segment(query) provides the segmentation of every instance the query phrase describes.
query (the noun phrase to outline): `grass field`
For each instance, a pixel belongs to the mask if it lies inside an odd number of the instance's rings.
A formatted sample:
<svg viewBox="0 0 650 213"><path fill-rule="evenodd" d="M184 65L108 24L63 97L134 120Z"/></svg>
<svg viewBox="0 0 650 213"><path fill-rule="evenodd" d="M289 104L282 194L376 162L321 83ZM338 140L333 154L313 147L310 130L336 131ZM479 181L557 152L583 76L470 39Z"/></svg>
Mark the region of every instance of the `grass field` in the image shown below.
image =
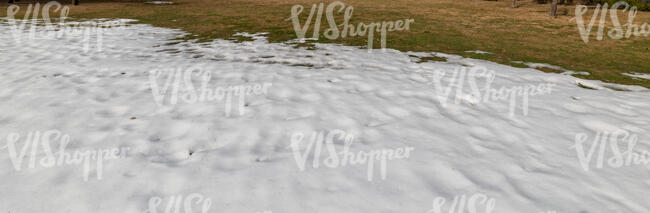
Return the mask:
<svg viewBox="0 0 650 213"><path fill-rule="evenodd" d="M549 4L542 5L529 1L517 2L518 8L510 8L511 1L435 0L350 0L343 3L354 7L354 15L351 20L351 24L408 19L415 19L409 31L388 32L387 47L404 51L437 52L456 54L517 66L522 66L511 61L519 61L546 63L577 71L587 71L590 75L576 75L576 77L601 80L608 82L644 86L650 88L650 80L632 78L620 73L650 73L650 36L644 36L618 40L607 38L599 42L593 33L588 44L582 42L574 17L574 6L559 5L559 16L554 19L548 15ZM269 40L273 42L287 41L296 38L291 21L287 20L291 15L291 6L298 4L306 6L301 16L301 24L306 19L312 4L323 1L291 0L177 0L177 5L148 5L141 2L83 2L78 6L70 6L70 16L74 18L131 18L155 26L182 29L192 34L189 38L198 38L204 41L216 38L232 39L235 32L268 32ZM322 37L316 42L330 42L365 47L368 37L360 36L334 40L327 40ZM638 12L634 24L650 23L650 12ZM627 22L627 13L619 12L621 23ZM483 50L494 54L467 53L469 50ZM374 48L379 48L379 35L375 34ZM343 13L336 13L337 24L342 22ZM321 35L328 24L323 16ZM5 3L0 15L5 16L7 4ZM612 26L611 19L607 18L607 26ZM547 72L557 71L550 69L540 69ZM26 8L26 3L21 3L21 9ZM591 9L585 19L591 17Z"/></svg>

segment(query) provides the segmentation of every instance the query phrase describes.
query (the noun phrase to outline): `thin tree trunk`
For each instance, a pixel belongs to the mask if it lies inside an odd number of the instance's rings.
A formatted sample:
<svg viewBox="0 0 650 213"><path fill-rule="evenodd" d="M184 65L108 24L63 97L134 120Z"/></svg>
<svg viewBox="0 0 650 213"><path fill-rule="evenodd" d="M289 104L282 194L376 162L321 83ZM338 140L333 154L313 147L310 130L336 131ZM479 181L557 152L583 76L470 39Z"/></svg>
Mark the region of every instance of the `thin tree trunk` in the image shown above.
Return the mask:
<svg viewBox="0 0 650 213"><path fill-rule="evenodd" d="M550 15L553 17L556 17L557 9L557 1L559 0L552 0Z"/></svg>
<svg viewBox="0 0 650 213"><path fill-rule="evenodd" d="M512 8L516 8L516 0L512 0Z"/></svg>

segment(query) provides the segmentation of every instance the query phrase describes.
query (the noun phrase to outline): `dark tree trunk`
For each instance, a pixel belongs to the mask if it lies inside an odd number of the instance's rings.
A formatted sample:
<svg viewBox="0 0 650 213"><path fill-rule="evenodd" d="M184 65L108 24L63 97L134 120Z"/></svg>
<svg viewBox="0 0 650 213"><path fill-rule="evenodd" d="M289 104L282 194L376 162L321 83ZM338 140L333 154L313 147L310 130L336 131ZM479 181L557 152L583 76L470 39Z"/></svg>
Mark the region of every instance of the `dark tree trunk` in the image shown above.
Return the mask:
<svg viewBox="0 0 650 213"><path fill-rule="evenodd" d="M80 4L80 0L72 0L74 5L79 5Z"/></svg>
<svg viewBox="0 0 650 213"><path fill-rule="evenodd" d="M557 15L557 4L558 0L552 0L551 7L550 15L553 17L556 17Z"/></svg>

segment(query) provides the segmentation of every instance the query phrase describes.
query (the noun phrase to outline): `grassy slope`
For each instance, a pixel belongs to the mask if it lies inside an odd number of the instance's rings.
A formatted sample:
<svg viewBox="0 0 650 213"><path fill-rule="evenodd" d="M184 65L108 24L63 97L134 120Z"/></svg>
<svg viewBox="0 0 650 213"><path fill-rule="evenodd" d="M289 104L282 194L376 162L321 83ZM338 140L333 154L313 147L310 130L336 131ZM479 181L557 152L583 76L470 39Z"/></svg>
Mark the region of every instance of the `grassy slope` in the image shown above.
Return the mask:
<svg viewBox="0 0 650 213"><path fill-rule="evenodd" d="M560 17L553 19L547 15L548 5L539 5L529 1L518 2L519 8L512 9L509 1L495 2L491 1L455 0L351 0L343 2L354 7L354 15L351 23L406 19L416 19L409 31L388 32L388 47L405 51L440 52L456 54L509 64L513 61L543 62L578 71L588 71L592 75L576 77L602 80L608 82L639 85L650 88L650 80L635 79L619 74L627 72L650 73L650 37L636 37L620 40L607 39L598 42L593 35L587 45L580 39L575 21L570 20L573 16L574 6L560 6ZM176 0L180 4L169 6L146 5L142 3L85 3L79 6L71 6L70 16L77 18L131 18L156 26L182 29L193 34L192 38L210 39L217 38L231 38L235 32L269 32L270 40L275 42L284 41L296 38L291 22L286 20L290 15L290 7L298 3L306 7L300 18L304 21L313 3L319 3L323 1L300 0ZM328 40L321 38L318 42L332 42L358 46L365 46L367 37L349 37L344 39ZM640 12L635 19L635 24L650 23L650 12ZM481 50L495 53L492 55L482 55L464 52L468 50ZM337 23L342 23L343 14L337 14ZM0 11L0 16L5 16L6 3ZM378 36L375 36L375 47L379 47ZM620 19L624 22L628 18L620 13ZM328 25L323 18L322 29ZM23 11L27 5L22 4Z"/></svg>

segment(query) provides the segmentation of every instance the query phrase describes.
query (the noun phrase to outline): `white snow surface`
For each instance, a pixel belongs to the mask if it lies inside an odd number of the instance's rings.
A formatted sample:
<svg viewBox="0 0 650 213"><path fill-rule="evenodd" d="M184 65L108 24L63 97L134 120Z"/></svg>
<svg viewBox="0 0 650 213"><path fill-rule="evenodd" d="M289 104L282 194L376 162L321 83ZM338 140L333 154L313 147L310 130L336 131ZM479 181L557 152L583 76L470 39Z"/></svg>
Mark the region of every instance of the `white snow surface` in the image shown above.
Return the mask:
<svg viewBox="0 0 650 213"><path fill-rule="evenodd" d="M178 42L171 40L184 32L138 24L104 30L102 53L92 49L85 53L79 42L82 35L14 42L9 25L0 24L0 87L0 212L23 213L61 213L146 212L151 197L162 197L165 205L171 196L197 193L212 200L209 212L262 212L285 213L323 212L339 213L374 212L428 212L435 197L445 197L449 206L454 196L482 193L497 201L493 212L514 213L550 211L563 212L650 212L650 169L647 164L583 170L573 147L575 134L586 133L592 137L597 132L623 129L639 136L638 150L648 150L650 139L650 93L644 90L622 92L608 89L591 90L577 87L575 77L542 72L527 68L516 68L485 61L453 56L446 62L414 63L409 54L393 50L368 52L354 47L324 44L313 50L294 48L287 44L269 43L260 35L253 36L256 40L240 43L219 39L209 43ZM331 131L337 128L355 136L354 150L389 149L408 146L415 148L408 159L389 161L386 179L366 180L366 165L312 168L310 159L304 172L299 169L290 146L290 137L294 132ZM267 94L247 96L245 114L227 117L224 113L225 103L216 101L157 106L150 87L149 74L152 69L197 67L212 72L211 85L222 86L272 82ZM83 167L78 165L28 168L29 153L19 172L13 165L5 143L8 134L54 130L70 135L69 151L129 147L127 158L105 161L101 180L92 172L88 181L83 180ZM493 88L555 83L551 94L531 96L528 114L522 115L519 99L515 116L509 116L509 101L472 102L467 100L442 106L431 80L434 70L484 66L496 72ZM46 154L39 147L38 156Z"/></svg>
<svg viewBox="0 0 650 213"><path fill-rule="evenodd" d="M472 50L468 51L464 51L466 52L480 54L493 54L491 53L486 51L478 50Z"/></svg>
<svg viewBox="0 0 650 213"><path fill-rule="evenodd" d="M623 73L623 74L631 77L645 79L650 80L650 74L638 73Z"/></svg>

